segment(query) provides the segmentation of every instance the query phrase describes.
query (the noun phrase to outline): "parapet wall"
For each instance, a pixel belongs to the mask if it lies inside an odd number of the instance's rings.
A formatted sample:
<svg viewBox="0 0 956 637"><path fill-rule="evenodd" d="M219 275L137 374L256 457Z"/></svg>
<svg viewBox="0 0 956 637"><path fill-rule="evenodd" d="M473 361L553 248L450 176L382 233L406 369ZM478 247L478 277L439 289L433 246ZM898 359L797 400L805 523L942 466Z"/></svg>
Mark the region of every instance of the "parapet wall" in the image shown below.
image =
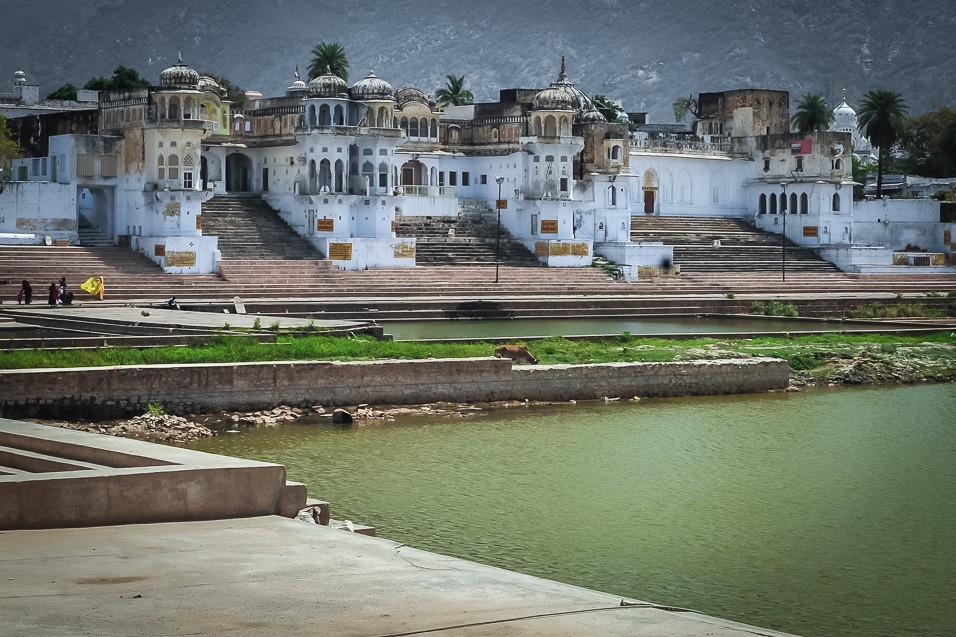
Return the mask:
<svg viewBox="0 0 956 637"><path fill-rule="evenodd" d="M255 410L282 405L305 406L315 405L338 406L365 404L419 404L442 401L475 402L506 400L583 400L607 397L708 395L757 392L786 388L789 379L787 361L764 358L668 363L618 363L579 365L513 366L509 359L482 358L474 359L434 359L418 361L338 362L288 362L36 370L10 370L0 372L0 417L110 417L142 412L148 403L158 403L172 413L196 413L232 410Z"/></svg>

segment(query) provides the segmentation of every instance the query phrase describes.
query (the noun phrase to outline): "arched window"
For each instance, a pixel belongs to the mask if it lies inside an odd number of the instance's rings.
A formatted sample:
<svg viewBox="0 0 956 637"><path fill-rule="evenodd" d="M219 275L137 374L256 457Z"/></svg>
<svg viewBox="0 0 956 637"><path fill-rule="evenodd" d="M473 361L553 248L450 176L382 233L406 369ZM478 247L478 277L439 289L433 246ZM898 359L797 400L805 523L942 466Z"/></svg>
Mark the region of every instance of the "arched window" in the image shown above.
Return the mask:
<svg viewBox="0 0 956 637"><path fill-rule="evenodd" d="M320 161L319 172L319 185L320 191L324 191L327 192L331 190L332 183L331 166L329 159L324 159Z"/></svg>
<svg viewBox="0 0 956 637"><path fill-rule="evenodd" d="M183 119L193 119L193 115L194 103L192 98L187 97L183 103Z"/></svg>
<svg viewBox="0 0 956 637"><path fill-rule="evenodd" d="M164 181L166 178L166 164L164 155L159 155L157 159L157 179L160 181Z"/></svg>
<svg viewBox="0 0 956 637"><path fill-rule="evenodd" d="M331 126L332 122L331 114L331 110L328 104L322 104L319 109L319 113L318 126Z"/></svg>
<svg viewBox="0 0 956 637"><path fill-rule="evenodd" d="M180 101L178 97L171 97L169 101L168 108L168 119L180 119Z"/></svg>
<svg viewBox="0 0 956 637"><path fill-rule="evenodd" d="M178 155L172 154L168 158L168 179L171 181L177 181L179 178L179 159Z"/></svg>
<svg viewBox="0 0 956 637"><path fill-rule="evenodd" d="M617 145L613 145L611 149L611 158L612 162L620 162L621 158L622 152L621 146Z"/></svg>
<svg viewBox="0 0 956 637"><path fill-rule="evenodd" d="M412 117L409 122L409 128L408 133L409 137L415 138L419 137L419 123L418 119Z"/></svg>
<svg viewBox="0 0 956 637"><path fill-rule="evenodd" d="M842 159L838 158L834 161L834 170L840 171L843 167L843 164Z"/></svg>
<svg viewBox="0 0 956 637"><path fill-rule="evenodd" d="M557 136L557 125L556 118L552 115L547 115L544 120L544 137L553 137Z"/></svg>
<svg viewBox="0 0 956 637"><path fill-rule="evenodd" d="M491 132L491 141L494 142L498 142L499 140L499 131L497 128L493 128Z"/></svg>
<svg viewBox="0 0 956 637"><path fill-rule="evenodd" d="M400 128L405 131L406 135L410 134L409 133L409 122L407 117L402 117L401 119Z"/></svg>
<svg viewBox="0 0 956 637"><path fill-rule="evenodd" d="M839 212L841 203L840 197L839 193L834 193L832 200L832 211Z"/></svg>
<svg viewBox="0 0 956 637"><path fill-rule="evenodd" d="M761 193L759 198L758 211L759 214L767 214L767 197L765 193Z"/></svg>
<svg viewBox="0 0 956 637"><path fill-rule="evenodd" d="M387 163L383 162L378 165L378 187L383 189L387 189L388 185L388 167Z"/></svg>
<svg viewBox="0 0 956 637"><path fill-rule="evenodd" d="M800 200L800 214L808 214L808 196L806 193L802 193Z"/></svg>
<svg viewBox="0 0 956 637"><path fill-rule="evenodd" d="M776 195L772 194L769 196L770 210L769 210L770 214L777 214L778 210L777 209L777 199Z"/></svg>
<svg viewBox="0 0 956 637"><path fill-rule="evenodd" d="M790 197L789 210L790 214L797 214L798 210L798 198L796 193L791 193Z"/></svg>
<svg viewBox="0 0 956 637"><path fill-rule="evenodd" d="M318 176L317 172L316 163L314 159L309 161L309 171L308 175L309 181L309 194L317 194L318 188Z"/></svg>
<svg viewBox="0 0 956 637"><path fill-rule="evenodd" d="M419 126L419 133L420 137L424 138L428 138L428 120L424 117L420 119Z"/></svg>
<svg viewBox="0 0 956 637"><path fill-rule="evenodd" d="M430 137L434 140L438 141L438 123L436 118L432 118L430 124Z"/></svg>
<svg viewBox="0 0 956 637"><path fill-rule="evenodd" d="M781 194L779 197L779 207L781 214L787 214L787 198L785 194Z"/></svg>
<svg viewBox="0 0 956 637"><path fill-rule="evenodd" d="M334 109L333 118L333 125L340 126L345 125L345 121L344 116L343 109L341 105L337 104Z"/></svg>
<svg viewBox="0 0 956 637"><path fill-rule="evenodd" d="M345 176L345 165L341 160L337 160L335 164L334 177L334 191L341 194L344 190Z"/></svg>

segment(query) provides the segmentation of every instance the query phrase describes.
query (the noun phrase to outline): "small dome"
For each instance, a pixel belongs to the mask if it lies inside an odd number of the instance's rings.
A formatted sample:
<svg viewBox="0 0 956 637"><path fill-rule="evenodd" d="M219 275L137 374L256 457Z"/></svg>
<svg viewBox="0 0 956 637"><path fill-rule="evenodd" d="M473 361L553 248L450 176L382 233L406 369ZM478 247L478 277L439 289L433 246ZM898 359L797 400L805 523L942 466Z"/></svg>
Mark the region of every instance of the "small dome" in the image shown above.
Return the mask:
<svg viewBox="0 0 956 637"><path fill-rule="evenodd" d="M198 87L200 78L198 72L183 63L181 53L177 64L162 71L160 75L160 85L164 88L183 88L194 89Z"/></svg>
<svg viewBox="0 0 956 637"><path fill-rule="evenodd" d="M348 89L347 84L344 80L327 69L325 73L316 77L310 81L307 87L310 97L329 98L336 98L346 96Z"/></svg>
<svg viewBox="0 0 956 637"><path fill-rule="evenodd" d="M26 76L25 71L19 70L14 73L14 82L18 84L26 84Z"/></svg>
<svg viewBox="0 0 956 637"><path fill-rule="evenodd" d="M393 90L391 85L387 82L378 77L371 71L366 77L355 83L351 89L351 94L353 99L365 101L372 100L383 100L392 99Z"/></svg>
<svg viewBox="0 0 956 637"><path fill-rule="evenodd" d="M580 123L604 123L607 121L603 114L597 109L592 107L592 109L585 112L578 116L577 121Z"/></svg>
<svg viewBox="0 0 956 637"><path fill-rule="evenodd" d="M395 93L395 99L400 107L409 102L414 101L429 105L429 96L419 89L415 87L404 87Z"/></svg>
<svg viewBox="0 0 956 637"><path fill-rule="evenodd" d="M199 90L213 92L221 96L226 92L223 88L213 77L205 76L200 76L197 83Z"/></svg>
<svg viewBox="0 0 956 637"><path fill-rule="evenodd" d="M533 101L533 106L534 110L563 110L567 111L572 110L572 103L570 95L561 88L552 85L552 86L538 93Z"/></svg>

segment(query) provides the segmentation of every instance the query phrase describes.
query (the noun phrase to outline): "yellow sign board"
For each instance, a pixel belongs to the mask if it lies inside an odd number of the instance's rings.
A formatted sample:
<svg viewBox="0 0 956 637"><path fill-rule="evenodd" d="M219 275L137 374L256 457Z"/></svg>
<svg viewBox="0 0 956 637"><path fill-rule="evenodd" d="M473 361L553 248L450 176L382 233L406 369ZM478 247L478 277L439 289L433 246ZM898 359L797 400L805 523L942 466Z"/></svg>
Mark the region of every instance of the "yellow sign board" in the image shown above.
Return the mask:
<svg viewBox="0 0 956 637"><path fill-rule="evenodd" d="M179 251L168 251L165 256L165 265L168 267L195 267L197 258L195 252Z"/></svg>
<svg viewBox="0 0 956 637"><path fill-rule="evenodd" d="M334 219L316 219L316 230L320 232L334 232Z"/></svg>
<svg viewBox="0 0 956 637"><path fill-rule="evenodd" d="M571 254L574 256L589 256L589 247L587 243L571 243Z"/></svg>
<svg viewBox="0 0 956 637"><path fill-rule="evenodd" d="M570 256L571 252L571 244L567 242L554 241L550 245L550 256Z"/></svg>
<svg viewBox="0 0 956 637"><path fill-rule="evenodd" d="M540 230L541 234L558 234L558 220L541 220L540 225Z"/></svg>
<svg viewBox="0 0 956 637"><path fill-rule="evenodd" d="M329 243L329 250L328 259L333 260L348 261L352 260L352 243Z"/></svg>
<svg viewBox="0 0 956 637"><path fill-rule="evenodd" d="M394 258L414 258L416 255L416 247L414 243L408 242L400 242L395 245L393 253Z"/></svg>
<svg viewBox="0 0 956 637"><path fill-rule="evenodd" d="M811 238L819 236L819 231L818 226L803 226L803 237L809 237Z"/></svg>
<svg viewBox="0 0 956 637"><path fill-rule="evenodd" d="M508 208L507 201L506 199L500 199L496 200L496 208L499 210L504 210Z"/></svg>
<svg viewBox="0 0 956 637"><path fill-rule="evenodd" d="M544 257L548 256L549 252L549 246L548 242L535 242L535 255L538 257Z"/></svg>

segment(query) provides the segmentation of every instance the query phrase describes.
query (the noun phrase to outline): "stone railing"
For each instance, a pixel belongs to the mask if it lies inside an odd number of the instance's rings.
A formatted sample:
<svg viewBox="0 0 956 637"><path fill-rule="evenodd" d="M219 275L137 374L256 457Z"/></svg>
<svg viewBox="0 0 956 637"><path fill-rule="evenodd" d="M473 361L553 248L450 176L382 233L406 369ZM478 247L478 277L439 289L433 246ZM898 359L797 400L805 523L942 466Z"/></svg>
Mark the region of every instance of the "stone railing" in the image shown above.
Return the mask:
<svg viewBox="0 0 956 637"><path fill-rule="evenodd" d="M416 185L405 185L400 187L404 195L416 197L444 197L451 198L456 196L456 187L452 186L438 186Z"/></svg>

